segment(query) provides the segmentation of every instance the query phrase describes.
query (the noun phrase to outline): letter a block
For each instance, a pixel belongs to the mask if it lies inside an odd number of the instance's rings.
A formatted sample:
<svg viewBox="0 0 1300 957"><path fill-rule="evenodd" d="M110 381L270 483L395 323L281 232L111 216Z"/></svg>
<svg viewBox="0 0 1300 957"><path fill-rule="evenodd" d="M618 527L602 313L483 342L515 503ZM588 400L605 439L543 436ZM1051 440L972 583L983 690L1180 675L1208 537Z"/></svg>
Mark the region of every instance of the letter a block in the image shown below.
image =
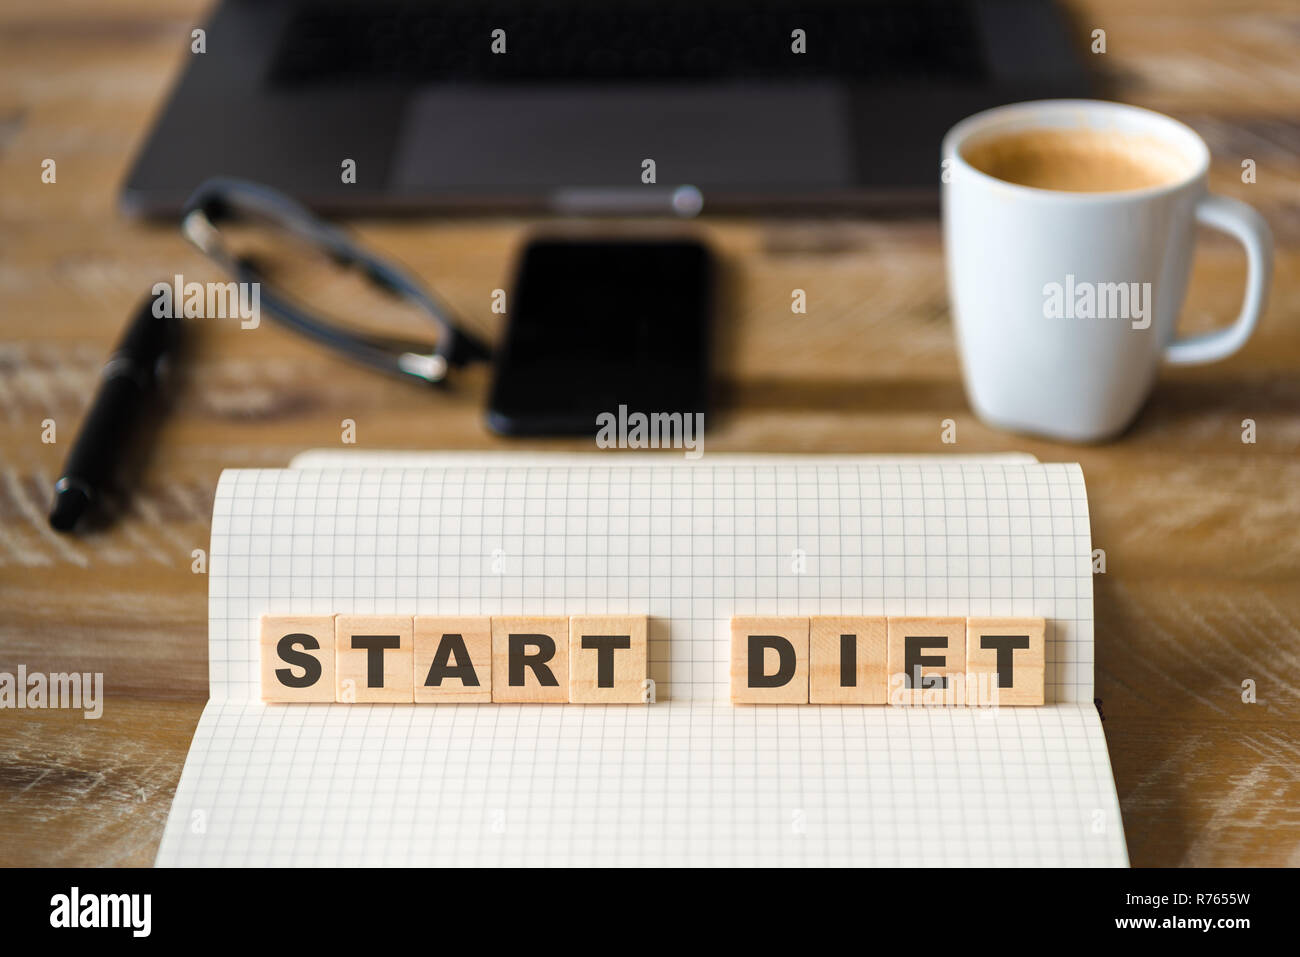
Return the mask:
<svg viewBox="0 0 1300 957"><path fill-rule="evenodd" d="M486 703L491 701L492 659L492 645L490 617L459 617L415 616L414 621L414 702L419 703Z"/></svg>
<svg viewBox="0 0 1300 957"><path fill-rule="evenodd" d="M337 700L341 702L370 703L413 703L413 618L408 616L340 616L336 617L336 672Z"/></svg>
<svg viewBox="0 0 1300 957"><path fill-rule="evenodd" d="M1012 706L1044 704L1045 650L1045 620L1041 618L1025 619L999 618L968 618L967 623L967 655L966 704L982 706L1005 705Z"/></svg>
<svg viewBox="0 0 1300 957"><path fill-rule="evenodd" d="M260 626L262 700L268 702L335 702L335 623L333 615L307 616L281 616L263 615Z"/></svg>
<svg viewBox="0 0 1300 957"><path fill-rule="evenodd" d="M574 703L640 703L644 700L643 687L647 674L647 618L643 616L576 616L569 619L569 702Z"/></svg>
<svg viewBox="0 0 1300 957"><path fill-rule="evenodd" d="M965 703L964 688L966 665L966 619L962 617L890 617L888 621L889 689L889 703L903 705L960 705Z"/></svg>
<svg viewBox="0 0 1300 957"><path fill-rule="evenodd" d="M808 618L744 617L731 620L731 700L733 704L807 704L809 700L809 622Z"/></svg>
<svg viewBox="0 0 1300 957"><path fill-rule="evenodd" d="M492 701L504 703L564 703L568 701L569 685L569 621L567 617L493 617L491 621L493 666L492 675Z"/></svg>

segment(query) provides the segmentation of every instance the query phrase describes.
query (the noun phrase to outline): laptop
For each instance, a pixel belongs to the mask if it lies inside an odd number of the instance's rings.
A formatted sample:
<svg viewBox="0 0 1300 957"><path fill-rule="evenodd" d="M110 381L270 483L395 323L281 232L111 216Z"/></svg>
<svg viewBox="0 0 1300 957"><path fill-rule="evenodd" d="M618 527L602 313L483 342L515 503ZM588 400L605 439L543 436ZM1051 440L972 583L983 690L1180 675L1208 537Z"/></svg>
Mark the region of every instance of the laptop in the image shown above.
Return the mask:
<svg viewBox="0 0 1300 957"><path fill-rule="evenodd" d="M193 54L122 186L121 207L137 216L174 216L197 184L213 174L243 177L282 188L325 214L533 211L586 214L799 211L933 207L938 200L940 136L959 118L984 108L1024 99L1087 96L1093 92L1080 55L1088 39L1048 0L430 0L221 0L205 28L205 52Z"/></svg>

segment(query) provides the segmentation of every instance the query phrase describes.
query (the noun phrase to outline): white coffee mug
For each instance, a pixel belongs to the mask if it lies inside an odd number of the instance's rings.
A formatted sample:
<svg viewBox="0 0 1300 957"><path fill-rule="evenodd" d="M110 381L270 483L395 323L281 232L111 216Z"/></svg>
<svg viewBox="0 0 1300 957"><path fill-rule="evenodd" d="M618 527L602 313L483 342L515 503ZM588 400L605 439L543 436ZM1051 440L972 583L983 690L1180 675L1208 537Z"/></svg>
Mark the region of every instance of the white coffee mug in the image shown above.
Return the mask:
<svg viewBox="0 0 1300 957"><path fill-rule="evenodd" d="M1152 389L1160 360L1185 364L1215 361L1231 355L1249 338L1264 308L1272 267L1272 239L1268 226L1256 211L1238 200L1207 194L1209 151L1201 137L1177 120L1142 108L1101 101L1061 100L1020 103L979 113L957 124L943 139L943 225L949 289L968 400L981 419L997 427L1077 441L1101 440L1119 433L1133 420ZM963 148L980 140L1035 129L1092 129L1156 139L1184 160L1185 174L1155 187L1113 192L1067 192L1016 185L986 174L965 161ZM1188 284L1197 222L1228 233L1242 242L1247 254L1246 292L1240 314L1230 327L1193 337L1176 338L1175 329Z"/></svg>

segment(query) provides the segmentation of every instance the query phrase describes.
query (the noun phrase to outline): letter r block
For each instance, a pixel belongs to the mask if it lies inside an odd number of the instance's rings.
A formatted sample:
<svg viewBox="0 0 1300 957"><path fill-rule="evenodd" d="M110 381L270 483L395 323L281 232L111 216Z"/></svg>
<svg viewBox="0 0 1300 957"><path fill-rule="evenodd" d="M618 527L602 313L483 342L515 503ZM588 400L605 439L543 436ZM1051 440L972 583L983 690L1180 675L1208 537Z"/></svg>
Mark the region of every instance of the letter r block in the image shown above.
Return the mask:
<svg viewBox="0 0 1300 957"><path fill-rule="evenodd" d="M567 617L493 617L491 621L492 643L492 701L502 703L566 703L569 695L569 621Z"/></svg>
<svg viewBox="0 0 1300 957"><path fill-rule="evenodd" d="M733 704L807 704L809 700L809 619L804 617L738 617L731 620L731 665L730 672L731 700Z"/></svg>
<svg viewBox="0 0 1300 957"><path fill-rule="evenodd" d="M335 698L335 624L333 615L301 616L284 616L262 615L260 626L262 700L268 702L333 702Z"/></svg>
<svg viewBox="0 0 1300 957"><path fill-rule="evenodd" d="M336 692L338 701L361 703L414 703L413 661L413 618L409 616L362 616L340 615L336 617Z"/></svg>
<svg viewBox="0 0 1300 957"><path fill-rule="evenodd" d="M647 641L647 617L643 616L577 616L569 618L569 702L574 703L607 703L638 704L644 701L643 686L648 674Z"/></svg>

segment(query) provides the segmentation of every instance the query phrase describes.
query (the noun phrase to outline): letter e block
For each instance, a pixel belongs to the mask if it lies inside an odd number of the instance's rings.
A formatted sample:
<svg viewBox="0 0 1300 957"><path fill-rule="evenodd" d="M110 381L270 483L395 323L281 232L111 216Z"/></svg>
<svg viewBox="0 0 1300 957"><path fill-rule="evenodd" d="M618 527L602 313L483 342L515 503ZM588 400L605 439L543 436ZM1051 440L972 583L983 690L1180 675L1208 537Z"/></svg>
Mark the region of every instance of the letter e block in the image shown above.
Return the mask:
<svg viewBox="0 0 1300 957"><path fill-rule="evenodd" d="M643 702L643 684L648 674L647 639L647 616L576 616L569 619L569 702L574 703L615 703L638 704Z"/></svg>
<svg viewBox="0 0 1300 957"><path fill-rule="evenodd" d="M263 615L260 622L262 700L268 702L333 702L335 698L335 623L333 615L307 616L281 616Z"/></svg>
<svg viewBox="0 0 1300 957"><path fill-rule="evenodd" d="M490 617L461 617L415 616L413 620L414 630L414 702L419 703L485 703L491 701L492 661L492 643Z"/></svg>
<svg viewBox="0 0 1300 957"><path fill-rule="evenodd" d="M807 704L809 700L809 619L780 617L740 617L731 619L731 700L733 704Z"/></svg>
<svg viewBox="0 0 1300 957"><path fill-rule="evenodd" d="M1045 620L1041 618L1022 619L1006 618L968 618L967 623L967 657L966 704L985 706L999 705L1020 706L1044 705L1045 685Z"/></svg>
<svg viewBox="0 0 1300 957"><path fill-rule="evenodd" d="M964 687L966 666L966 619L959 617L889 617L888 621L889 703L903 705L960 705L965 703Z"/></svg>
<svg viewBox="0 0 1300 957"><path fill-rule="evenodd" d="M843 617L815 616L810 619L810 703L815 704L846 704L873 705L886 704L888 697L887 619L883 617Z"/></svg>
<svg viewBox="0 0 1300 957"><path fill-rule="evenodd" d="M564 703L568 701L569 687L569 621L567 617L492 617L491 622L493 667L492 678L492 701L502 703Z"/></svg>
<svg viewBox="0 0 1300 957"><path fill-rule="evenodd" d="M338 701L361 703L413 703L413 618L409 616L361 616L339 615L336 619L336 692Z"/></svg>

